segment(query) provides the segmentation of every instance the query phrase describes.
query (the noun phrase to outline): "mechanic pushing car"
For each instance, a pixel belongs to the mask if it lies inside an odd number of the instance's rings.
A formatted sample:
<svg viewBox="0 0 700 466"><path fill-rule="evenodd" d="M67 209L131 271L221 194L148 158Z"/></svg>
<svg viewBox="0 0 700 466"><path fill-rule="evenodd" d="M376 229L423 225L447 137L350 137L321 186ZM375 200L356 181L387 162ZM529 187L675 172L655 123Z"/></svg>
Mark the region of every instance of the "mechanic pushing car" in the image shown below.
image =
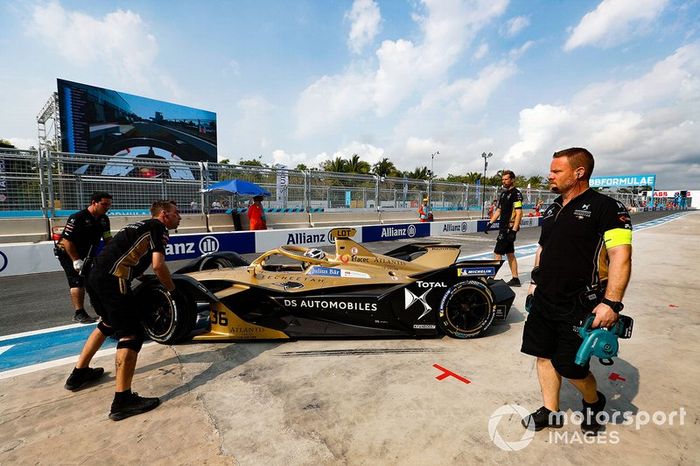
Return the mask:
<svg viewBox="0 0 700 466"><path fill-rule="evenodd" d="M112 203L112 196L105 192L96 192L91 197L91 203L87 208L73 214L68 219L60 238L55 245L54 252L66 274L70 288L71 302L75 310L73 321L85 324L95 322L95 318L91 317L84 308L85 293L84 278L89 271L90 266L89 262L95 255L96 249L101 239L107 242L111 239L110 222L106 214Z"/></svg>
<svg viewBox="0 0 700 466"><path fill-rule="evenodd" d="M629 213L623 204L590 188L588 183L594 167L594 158L588 150L581 148L571 148L554 153L550 168L549 181L551 190L561 195L544 211L540 238L527 299L530 310L525 324L521 352L537 357L536 364L544 405L523 419L524 427L538 431L546 427L557 428L563 426L563 415L559 411L559 397L562 376L583 394L583 418L581 428L585 435L595 435L602 427L596 415L603 411L606 401L605 396L597 390L597 384L587 362L583 365L576 364L576 354L582 342L578 329L591 314L595 315L591 328L609 327L616 323L623 307L622 300L631 274L631 253L632 227Z"/></svg>
<svg viewBox="0 0 700 466"><path fill-rule="evenodd" d="M130 389L138 354L143 344L144 334L141 322L140 307L131 290L131 280L143 274L150 264L158 280L171 293L176 288L165 262L165 247L169 240L168 230L177 228L180 222L180 215L175 201L159 200L151 205L151 219L130 224L119 231L98 256L88 279L87 287L93 306L102 319L88 338L81 352L77 365L67 380L64 388L75 391L103 375L103 368L89 368L90 361L107 337L112 335L118 339L115 363L116 369L116 391L109 418L116 421L154 409L160 403L158 398L140 397Z"/></svg>
<svg viewBox="0 0 700 466"><path fill-rule="evenodd" d="M499 232L494 251L496 261L501 259L502 255L506 254L512 277L507 283L510 287L520 287L521 283L519 279L518 269L514 249L514 243L519 230L522 217L522 203L523 199L522 194L514 185L515 179L515 173L509 170L504 170L502 176L502 180L504 191L500 194L496 208L491 216L484 232L488 234L492 224L499 220Z"/></svg>

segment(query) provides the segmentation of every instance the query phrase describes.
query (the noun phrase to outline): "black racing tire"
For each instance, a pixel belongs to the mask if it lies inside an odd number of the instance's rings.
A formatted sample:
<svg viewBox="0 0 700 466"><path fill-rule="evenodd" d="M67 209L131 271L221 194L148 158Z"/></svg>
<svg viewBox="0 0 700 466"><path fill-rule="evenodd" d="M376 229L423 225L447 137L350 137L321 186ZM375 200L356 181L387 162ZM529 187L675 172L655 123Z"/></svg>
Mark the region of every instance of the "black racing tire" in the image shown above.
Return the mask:
<svg viewBox="0 0 700 466"><path fill-rule="evenodd" d="M495 313L492 294L485 283L475 280L467 280L458 283L449 288L443 297L438 314L438 324L442 331L450 337L464 339L479 337L487 330L493 321Z"/></svg>
<svg viewBox="0 0 700 466"><path fill-rule="evenodd" d="M161 285L147 284L136 290L137 299L141 303L143 311L142 324L146 335L152 340L162 344L174 344L186 340L194 327L196 318L195 303L190 297L183 293L177 292L170 293Z"/></svg>
<svg viewBox="0 0 700 466"><path fill-rule="evenodd" d="M202 260L199 267L199 271L233 268L234 264L227 257L208 257Z"/></svg>

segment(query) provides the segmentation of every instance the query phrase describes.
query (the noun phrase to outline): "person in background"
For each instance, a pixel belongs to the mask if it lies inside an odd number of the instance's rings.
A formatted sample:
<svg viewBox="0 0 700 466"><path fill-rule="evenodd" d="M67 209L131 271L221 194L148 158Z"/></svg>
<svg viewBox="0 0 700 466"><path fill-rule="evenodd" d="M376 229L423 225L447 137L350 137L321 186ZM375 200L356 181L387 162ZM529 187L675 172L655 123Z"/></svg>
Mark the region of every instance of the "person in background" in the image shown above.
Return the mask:
<svg viewBox="0 0 700 466"><path fill-rule="evenodd" d="M517 262L514 251L514 243L516 239L517 232L519 231L522 218L522 205L523 197L521 192L515 186L515 174L509 170L505 170L502 176L502 180L504 191L500 194L497 207L491 216L484 232L488 234L492 224L499 220L499 233L494 251L495 259L499 261L504 253L507 257L508 263L511 271L512 279L506 283L512 287L520 287L521 285L519 278Z"/></svg>
<svg viewBox="0 0 700 466"><path fill-rule="evenodd" d="M433 215L430 208L429 203L428 197L424 198L422 203L418 210L419 218L420 222L429 222L433 221Z"/></svg>
<svg viewBox="0 0 700 466"><path fill-rule="evenodd" d="M105 192L96 192L91 197L91 202L88 207L70 216L60 237L55 246L54 252L66 274L69 285L71 300L74 310L73 321L86 324L97 321L84 310L85 293L85 277L88 271L90 259L95 256L100 239L104 239L106 244L111 238L110 223L107 213L112 204L112 196Z"/></svg>
<svg viewBox="0 0 700 466"><path fill-rule="evenodd" d="M267 230L266 219L262 205L263 196L253 196L253 203L249 206L247 214L249 219L249 230Z"/></svg>

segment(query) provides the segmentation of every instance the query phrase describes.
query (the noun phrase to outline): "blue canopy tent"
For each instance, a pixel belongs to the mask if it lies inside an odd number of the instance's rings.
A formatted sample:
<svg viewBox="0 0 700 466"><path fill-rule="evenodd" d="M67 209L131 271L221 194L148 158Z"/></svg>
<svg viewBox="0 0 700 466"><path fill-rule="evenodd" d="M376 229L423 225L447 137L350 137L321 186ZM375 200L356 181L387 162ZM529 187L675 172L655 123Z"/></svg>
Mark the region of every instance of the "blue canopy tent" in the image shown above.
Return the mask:
<svg viewBox="0 0 700 466"><path fill-rule="evenodd" d="M235 197L234 207L230 210L234 225L234 229L240 230L241 226L240 218L238 212L238 196L248 197L263 196L269 196L272 194L262 187L252 182L236 179L232 179L218 182L201 191L206 194L215 193L220 193L233 194ZM207 231L210 231L208 215L207 214L206 223ZM207 202L207 213L209 210L209 202Z"/></svg>
<svg viewBox="0 0 700 466"><path fill-rule="evenodd" d="M234 179L232 180L227 180L216 183L201 191L207 193L216 192L214 191L236 194L240 196L271 196L270 192L256 184L245 180Z"/></svg>

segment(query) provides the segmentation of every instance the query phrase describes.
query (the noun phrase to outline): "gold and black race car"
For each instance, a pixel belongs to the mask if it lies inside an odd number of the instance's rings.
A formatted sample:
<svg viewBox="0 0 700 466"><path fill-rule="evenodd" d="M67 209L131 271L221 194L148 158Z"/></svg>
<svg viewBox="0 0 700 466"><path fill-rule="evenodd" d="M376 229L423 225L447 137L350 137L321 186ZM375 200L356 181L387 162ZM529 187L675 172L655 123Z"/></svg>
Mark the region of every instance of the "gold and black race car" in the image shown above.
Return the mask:
<svg viewBox="0 0 700 466"><path fill-rule="evenodd" d="M178 289L170 294L153 278L144 280L135 291L145 306L144 328L151 339L166 344L192 339L199 341L315 338L385 337L431 337L445 334L457 338L470 338L482 335L496 319L505 320L516 295L504 282L493 278L503 262L492 260L471 261L459 260L460 246L434 243L415 243L402 246L385 254L375 254L351 239L355 232L351 227L331 230L330 237L335 240L336 254L328 254L320 250L288 245L265 252L249 264L235 253L223 252L203 256L172 275Z"/></svg>

